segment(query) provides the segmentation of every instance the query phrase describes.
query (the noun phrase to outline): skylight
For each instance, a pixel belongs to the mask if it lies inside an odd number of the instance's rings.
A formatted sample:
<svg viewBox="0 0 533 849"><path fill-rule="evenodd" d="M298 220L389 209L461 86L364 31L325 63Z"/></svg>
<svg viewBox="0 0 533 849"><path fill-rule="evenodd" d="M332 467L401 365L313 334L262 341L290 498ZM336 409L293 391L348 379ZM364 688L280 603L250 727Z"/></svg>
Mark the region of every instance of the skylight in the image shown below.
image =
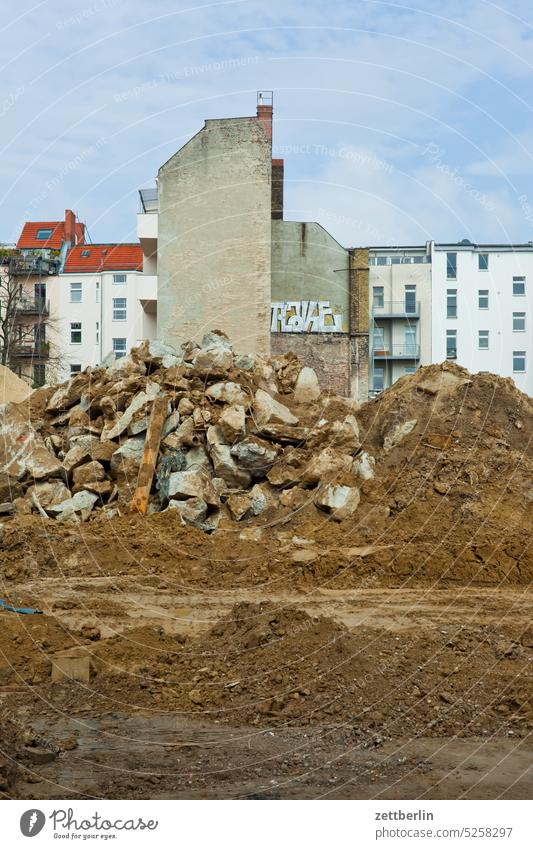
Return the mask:
<svg viewBox="0 0 533 849"><path fill-rule="evenodd" d="M36 234L36 239L39 240L45 240L49 239L52 235L53 231L53 229L39 229Z"/></svg>

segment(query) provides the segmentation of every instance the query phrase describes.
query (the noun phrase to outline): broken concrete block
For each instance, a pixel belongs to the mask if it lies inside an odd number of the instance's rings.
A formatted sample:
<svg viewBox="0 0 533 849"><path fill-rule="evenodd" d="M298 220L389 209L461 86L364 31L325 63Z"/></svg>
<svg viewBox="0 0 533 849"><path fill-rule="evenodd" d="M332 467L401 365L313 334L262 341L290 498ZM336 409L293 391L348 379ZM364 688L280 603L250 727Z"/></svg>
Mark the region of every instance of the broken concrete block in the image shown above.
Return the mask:
<svg viewBox="0 0 533 849"><path fill-rule="evenodd" d="M239 467L235 460L231 455L230 446L222 444L213 444L210 449L210 455L215 471L216 476L224 479L230 488L247 488L251 482L252 476L248 471Z"/></svg>
<svg viewBox="0 0 533 849"><path fill-rule="evenodd" d="M304 470L302 476L302 481L308 484L316 484L320 482L331 480L343 474L350 473L353 459L349 454L340 453L331 448L324 448L317 456L313 457L311 461Z"/></svg>
<svg viewBox="0 0 533 849"><path fill-rule="evenodd" d="M294 401L298 404L310 404L316 401L320 397L321 392L316 372L311 367L303 367L299 373L294 390Z"/></svg>
<svg viewBox="0 0 533 849"><path fill-rule="evenodd" d="M207 350L215 348L222 348L232 352L232 346L229 337L221 330L214 330L205 334L202 339L201 349Z"/></svg>
<svg viewBox="0 0 533 849"><path fill-rule="evenodd" d="M222 377L232 368L233 362L233 355L231 350L221 347L215 347L206 350L202 349L197 353L194 359L193 364L192 374L202 378L217 377Z"/></svg>
<svg viewBox="0 0 533 849"><path fill-rule="evenodd" d="M168 480L168 499L181 500L192 498L201 498L209 505L214 506L218 506L219 502L218 496L211 483L209 476L202 472L197 470L188 470L171 473Z"/></svg>
<svg viewBox="0 0 533 849"><path fill-rule="evenodd" d="M106 474L104 468L98 461L93 460L76 468L73 473L73 481L75 485L82 485L89 482L104 481L106 478Z"/></svg>
<svg viewBox="0 0 533 849"><path fill-rule="evenodd" d="M52 667L51 672L51 681L55 683L72 680L76 680L85 683L89 683L91 675L91 659L89 653L82 647L77 647L56 653L51 658Z"/></svg>
<svg viewBox="0 0 533 849"><path fill-rule="evenodd" d="M109 429L105 428L102 434L103 437L110 440L115 439L123 433L129 426L137 412L149 406L155 397L159 394L160 390L159 384L152 382L147 384L146 391L138 393L134 398L121 417L113 427Z"/></svg>
<svg viewBox="0 0 533 849"><path fill-rule="evenodd" d="M245 436L246 432L245 419L245 410L243 406L237 405L230 405L224 409L217 423L217 427L221 432L226 443L232 444Z"/></svg>
<svg viewBox="0 0 533 849"><path fill-rule="evenodd" d="M236 383L229 381L216 383L209 387L205 393L207 397L214 401L234 405L240 405L247 409L250 405L250 399L246 392Z"/></svg>
<svg viewBox="0 0 533 849"><path fill-rule="evenodd" d="M254 436L250 436L235 445L230 449L231 456L235 458L240 468L244 469L249 472L255 477L265 477L267 473L274 463L278 455L278 451L271 443Z"/></svg>
<svg viewBox="0 0 533 849"><path fill-rule="evenodd" d="M139 467L143 457L145 437L142 435L127 439L112 455L110 463L110 468L114 475L121 475L127 477L138 472Z"/></svg>
<svg viewBox="0 0 533 849"><path fill-rule="evenodd" d="M236 356L234 360L234 365L236 369L243 371L253 371L256 366L256 357L252 354L242 354Z"/></svg>
<svg viewBox="0 0 533 849"><path fill-rule="evenodd" d="M178 410L173 410L167 417L164 424L161 437L163 438L177 429L180 423L180 414Z"/></svg>
<svg viewBox="0 0 533 849"><path fill-rule="evenodd" d="M286 406L277 401L262 389L258 389L255 394L255 398L253 406L253 414L254 420L258 426L274 423L289 425L294 425L298 424L298 418L292 414Z"/></svg>
<svg viewBox="0 0 533 849"><path fill-rule="evenodd" d="M70 491L61 480L54 480L37 484L31 487L27 491L26 496L30 498L36 498L40 506L46 510L51 506L60 504L71 498Z"/></svg>
<svg viewBox="0 0 533 849"><path fill-rule="evenodd" d="M86 440L79 443L75 443L67 452L63 460L63 467L69 475L79 466L87 462L91 459L91 447ZM116 445L114 447L116 451Z"/></svg>
<svg viewBox="0 0 533 849"><path fill-rule="evenodd" d="M358 489L354 487L331 484L324 487L314 499L315 505L320 509L330 514L334 520L340 521L348 517L354 513L359 505L360 497L360 493Z"/></svg>
<svg viewBox="0 0 533 849"><path fill-rule="evenodd" d="M366 452L362 452L354 459L352 466L352 474L359 477L364 480L372 480L375 476L375 458Z"/></svg>
<svg viewBox="0 0 533 849"><path fill-rule="evenodd" d="M51 505L46 509L50 515L58 517L62 514L66 516L73 514L79 514L84 521L92 510L97 500L97 496L94 494L85 490L81 490L68 499L58 504Z"/></svg>
<svg viewBox="0 0 533 849"><path fill-rule="evenodd" d="M178 411L181 417L191 416L194 411L195 406L191 400L187 396L180 399L178 406Z"/></svg>
<svg viewBox="0 0 533 849"><path fill-rule="evenodd" d="M9 502L23 495L23 487L16 478L4 473L0 473L0 501L5 502Z"/></svg>
<svg viewBox="0 0 533 849"><path fill-rule="evenodd" d="M170 500L167 509L177 511L181 516L183 523L189 524L197 527L203 524L207 517L208 504L202 498L198 497L193 497L184 501L174 500Z"/></svg>
<svg viewBox="0 0 533 849"><path fill-rule="evenodd" d="M203 446L199 445L189 450L185 456L186 470L198 470L208 474L211 476L213 473L213 468L209 456Z"/></svg>
<svg viewBox="0 0 533 849"><path fill-rule="evenodd" d="M413 431L417 424L417 420L410 420L399 424L398 424L389 431L383 438L383 447L385 452L387 453L404 439L407 435Z"/></svg>
<svg viewBox="0 0 533 849"><path fill-rule="evenodd" d="M88 376L82 373L75 376L65 383L59 386L50 399L46 408L47 412L57 412L67 410L80 401L82 394L86 388L88 383Z"/></svg>
<svg viewBox="0 0 533 849"><path fill-rule="evenodd" d="M309 496L305 491L298 487L292 487L294 488L284 490L280 493L279 498L280 504L285 507L295 510L302 508L309 500Z"/></svg>

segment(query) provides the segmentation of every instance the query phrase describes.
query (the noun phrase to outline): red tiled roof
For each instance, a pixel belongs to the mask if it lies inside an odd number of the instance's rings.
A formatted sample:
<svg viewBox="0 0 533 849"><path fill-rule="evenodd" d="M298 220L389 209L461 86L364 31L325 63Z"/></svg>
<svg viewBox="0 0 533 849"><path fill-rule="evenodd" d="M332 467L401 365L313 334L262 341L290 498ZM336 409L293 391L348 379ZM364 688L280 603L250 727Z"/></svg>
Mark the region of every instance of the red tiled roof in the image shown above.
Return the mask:
<svg viewBox="0 0 533 849"><path fill-rule="evenodd" d="M17 243L16 247L20 249L61 249L64 240L65 232L65 221L41 221L39 222L26 222ZM76 238L78 243L82 243L85 235L85 224L76 221ZM52 233L48 239L36 239L38 230L52 230Z"/></svg>
<svg viewBox="0 0 533 849"><path fill-rule="evenodd" d="M142 247L138 242L131 244L92 244L78 245L69 251L64 268L64 273L85 273L105 271L120 271L135 270L142 271L143 263ZM81 255L88 252L87 256Z"/></svg>

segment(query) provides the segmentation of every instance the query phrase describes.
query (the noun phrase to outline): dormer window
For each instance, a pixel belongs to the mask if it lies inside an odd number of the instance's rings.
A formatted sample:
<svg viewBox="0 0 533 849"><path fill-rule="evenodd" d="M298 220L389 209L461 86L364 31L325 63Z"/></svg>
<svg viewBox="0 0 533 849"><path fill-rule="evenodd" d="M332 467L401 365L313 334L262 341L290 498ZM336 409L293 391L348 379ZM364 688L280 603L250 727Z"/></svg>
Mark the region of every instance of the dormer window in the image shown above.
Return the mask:
<svg viewBox="0 0 533 849"><path fill-rule="evenodd" d="M36 239L39 240L47 240L52 236L53 230L54 229L46 229L42 228L37 231L36 235Z"/></svg>

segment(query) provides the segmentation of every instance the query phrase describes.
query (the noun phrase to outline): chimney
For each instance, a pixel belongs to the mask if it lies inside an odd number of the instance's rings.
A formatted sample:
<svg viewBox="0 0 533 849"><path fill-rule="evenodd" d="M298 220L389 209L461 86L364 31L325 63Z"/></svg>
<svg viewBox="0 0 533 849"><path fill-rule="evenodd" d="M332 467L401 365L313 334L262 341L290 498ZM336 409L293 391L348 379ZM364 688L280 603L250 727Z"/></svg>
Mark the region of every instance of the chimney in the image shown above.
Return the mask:
<svg viewBox="0 0 533 849"><path fill-rule="evenodd" d="M68 208L65 212L65 224L64 231L65 241L69 243L70 247L74 247L76 243L76 217L74 213Z"/></svg>
<svg viewBox="0 0 533 849"><path fill-rule="evenodd" d="M273 91L262 91L257 93L257 117L261 123L267 136L271 139L272 137L273 100Z"/></svg>
<svg viewBox="0 0 533 849"><path fill-rule="evenodd" d="M273 220L283 220L283 203L284 181L284 159L272 159L272 183L271 181L272 190L271 195L272 199L271 216Z"/></svg>

